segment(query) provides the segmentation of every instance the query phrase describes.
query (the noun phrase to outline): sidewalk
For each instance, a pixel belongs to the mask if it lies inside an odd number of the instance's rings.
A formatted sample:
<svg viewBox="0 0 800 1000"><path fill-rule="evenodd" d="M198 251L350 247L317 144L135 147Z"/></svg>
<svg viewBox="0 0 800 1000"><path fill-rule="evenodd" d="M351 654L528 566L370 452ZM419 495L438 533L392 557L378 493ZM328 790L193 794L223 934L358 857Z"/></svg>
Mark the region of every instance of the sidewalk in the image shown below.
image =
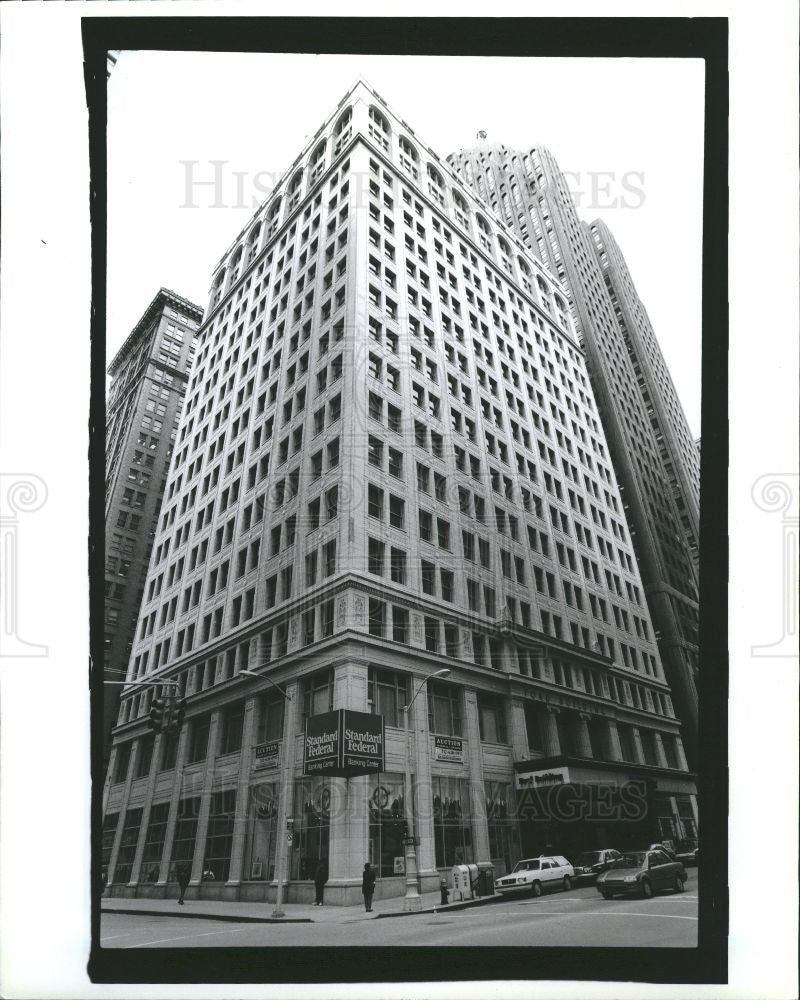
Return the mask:
<svg viewBox="0 0 800 1000"><path fill-rule="evenodd" d="M327 906L317 907L312 904L283 904L284 918L272 918L273 903L260 902L234 902L207 900L186 900L184 906L179 906L176 899L144 899L104 898L101 902L101 912L132 915L178 917L238 922L277 923L310 922L346 922L415 915L403 910L403 896L373 902L373 911L367 914L361 906ZM493 903L502 897L497 895L450 903L445 906L440 905L440 892L422 894L422 910L413 912L431 913L458 910Z"/></svg>

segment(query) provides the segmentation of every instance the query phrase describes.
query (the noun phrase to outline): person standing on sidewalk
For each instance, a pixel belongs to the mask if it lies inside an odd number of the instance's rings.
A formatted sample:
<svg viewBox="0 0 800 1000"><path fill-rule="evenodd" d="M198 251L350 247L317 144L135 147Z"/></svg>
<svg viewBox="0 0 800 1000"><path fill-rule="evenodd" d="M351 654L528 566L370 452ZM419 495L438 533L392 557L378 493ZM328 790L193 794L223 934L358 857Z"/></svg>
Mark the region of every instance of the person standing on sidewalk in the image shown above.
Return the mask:
<svg viewBox="0 0 800 1000"><path fill-rule="evenodd" d="M181 864L177 866L176 875L180 891L178 902L179 905L184 905L184 898L185 892L189 884L191 878L191 874L189 866L185 864Z"/></svg>
<svg viewBox="0 0 800 1000"><path fill-rule="evenodd" d="M327 880L326 866L324 861L320 860L315 871L314 881L316 894L315 905L321 906L324 905L324 887Z"/></svg>
<svg viewBox="0 0 800 1000"><path fill-rule="evenodd" d="M365 908L366 912L372 912L372 902L376 880L376 875L369 862L365 863L362 878L362 893L364 897Z"/></svg>

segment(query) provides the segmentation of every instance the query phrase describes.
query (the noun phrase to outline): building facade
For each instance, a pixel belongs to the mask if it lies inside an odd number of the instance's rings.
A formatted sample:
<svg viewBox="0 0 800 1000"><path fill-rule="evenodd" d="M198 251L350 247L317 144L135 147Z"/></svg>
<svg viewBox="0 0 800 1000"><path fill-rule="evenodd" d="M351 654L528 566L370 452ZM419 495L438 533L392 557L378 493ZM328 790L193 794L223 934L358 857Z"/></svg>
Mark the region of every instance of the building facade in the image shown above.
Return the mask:
<svg viewBox="0 0 800 1000"><path fill-rule="evenodd" d="M615 472L622 490L624 506L666 673L684 729L684 739L691 764L698 766L698 607L699 461L689 428L651 325L621 253L607 226L599 220L587 225L579 219L565 179L550 151L537 146L524 153L501 146L480 146L451 155L448 161L483 197L558 278L567 293L577 334L582 347Z"/></svg>
<svg viewBox="0 0 800 1000"><path fill-rule="evenodd" d="M202 318L202 309L163 287L156 295L108 367L111 380L108 397L106 435L104 669L104 681L119 682L125 679L146 578L148 565L194 349L193 338ZM104 685L104 724L105 746L110 749L110 736L118 714L121 689L115 682Z"/></svg>
<svg viewBox="0 0 800 1000"><path fill-rule="evenodd" d="M695 792L623 513L623 505L564 292L557 280L371 89L361 81L346 95L222 259L215 271L166 490L104 791L104 868L110 894L163 895L173 890L176 863L191 867L190 896L236 899L274 899L285 838L289 901L311 900L318 861L327 867L327 902L360 902L361 870L368 859L378 868L377 898L404 892L402 836L407 822L418 837L419 885L428 890L456 863L490 861L502 872L527 853L696 836ZM381 714L385 727L385 769L377 776L327 778L303 775L303 721L338 708ZM172 679L188 703L180 735L150 734L146 717L155 690L136 681ZM412 770L411 801L405 802L404 772Z"/></svg>

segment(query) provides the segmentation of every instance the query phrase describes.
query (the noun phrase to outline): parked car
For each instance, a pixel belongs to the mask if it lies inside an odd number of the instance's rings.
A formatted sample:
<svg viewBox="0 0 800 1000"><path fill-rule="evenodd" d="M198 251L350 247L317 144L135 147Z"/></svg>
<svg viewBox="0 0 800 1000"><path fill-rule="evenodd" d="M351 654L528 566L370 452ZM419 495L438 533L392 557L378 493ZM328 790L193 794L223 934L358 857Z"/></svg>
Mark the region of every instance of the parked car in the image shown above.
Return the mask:
<svg viewBox="0 0 800 1000"><path fill-rule="evenodd" d="M601 873L609 868L613 862L620 857L620 852L614 849L600 849L602 850L586 851L578 855L574 862L575 879L577 883L585 883L594 879Z"/></svg>
<svg viewBox="0 0 800 1000"><path fill-rule="evenodd" d="M609 869L598 876L595 886L605 900L617 894L639 894L650 898L654 892L668 889L678 892L683 892L687 874L683 864L670 858L664 851L660 850L633 851L625 852L613 863Z"/></svg>
<svg viewBox="0 0 800 1000"><path fill-rule="evenodd" d="M564 856L539 856L541 857L518 861L510 874L496 880L495 890L502 895L529 894L539 897L544 890L559 887L565 890L571 889L575 875L573 867Z"/></svg>
<svg viewBox="0 0 800 1000"><path fill-rule="evenodd" d="M676 841L675 847L676 851L676 860L680 861L686 866L699 866L699 848L696 841L688 839L681 841Z"/></svg>

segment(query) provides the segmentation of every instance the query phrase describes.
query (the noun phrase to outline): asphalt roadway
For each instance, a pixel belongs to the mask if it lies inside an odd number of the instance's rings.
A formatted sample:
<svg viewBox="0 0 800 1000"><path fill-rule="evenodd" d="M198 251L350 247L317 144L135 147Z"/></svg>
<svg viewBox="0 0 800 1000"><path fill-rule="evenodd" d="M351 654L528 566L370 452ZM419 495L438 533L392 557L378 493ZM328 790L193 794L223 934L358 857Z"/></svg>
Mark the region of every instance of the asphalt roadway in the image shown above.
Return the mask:
<svg viewBox="0 0 800 1000"><path fill-rule="evenodd" d="M101 948L136 948L338 946L418 947L477 946L526 947L536 946L615 947L697 947L697 870L691 869L684 893L664 892L650 899L624 898L604 901L592 885L565 892L548 893L539 898L512 898L476 908L432 914L423 913L376 919L356 907L341 910L341 920L320 922L283 924L227 923L204 919L104 913L101 922Z"/></svg>

